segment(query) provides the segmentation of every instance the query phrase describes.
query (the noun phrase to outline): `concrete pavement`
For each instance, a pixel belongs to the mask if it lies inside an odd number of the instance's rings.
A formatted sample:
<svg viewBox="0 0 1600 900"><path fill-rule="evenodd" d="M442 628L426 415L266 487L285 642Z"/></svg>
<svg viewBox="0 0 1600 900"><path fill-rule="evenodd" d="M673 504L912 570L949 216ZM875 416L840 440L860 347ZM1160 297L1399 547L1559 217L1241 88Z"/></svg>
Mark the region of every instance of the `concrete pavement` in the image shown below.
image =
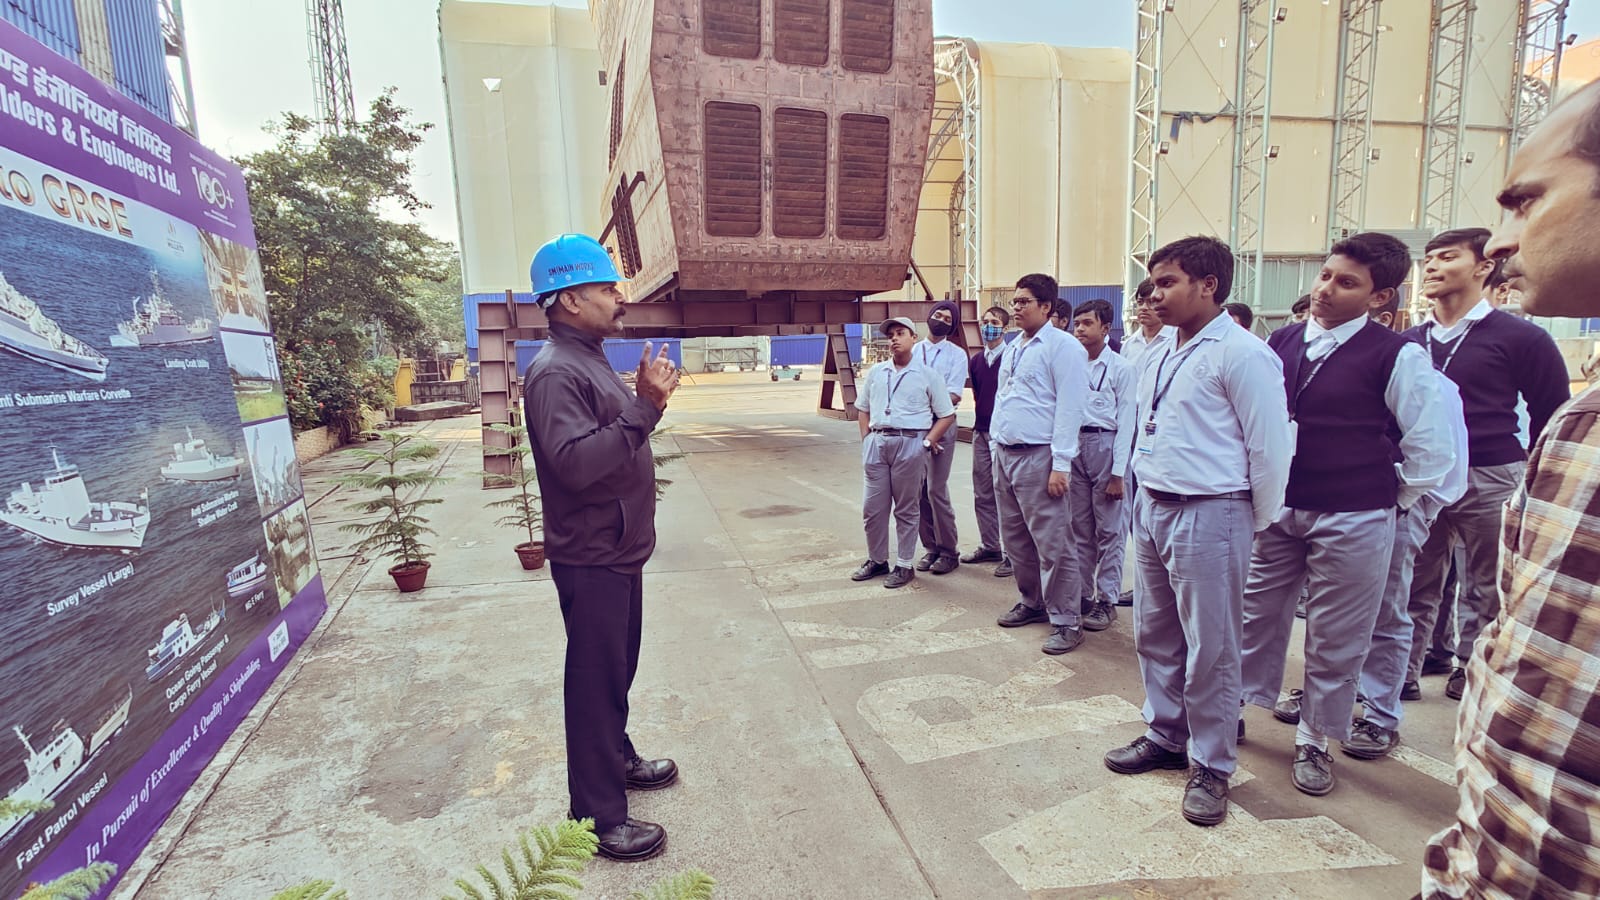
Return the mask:
<svg viewBox="0 0 1600 900"><path fill-rule="evenodd" d="M1214 830L1187 825L1178 813L1182 774L1118 777L1100 763L1102 752L1141 733L1130 612L1064 658L1040 655L1044 627L1001 631L992 620L1015 601L1013 584L976 565L893 592L846 578L863 556L857 426L814 416L815 381L773 383L759 373L699 377L680 391L663 425L688 457L664 470L675 481L659 511L660 547L648 571L643 660L632 698L632 735L643 752L677 758L683 780L668 791L635 795L633 814L668 826L669 851L647 864L592 863L588 896L620 897L682 867L705 868L724 897L1407 897L1416 892L1422 845L1454 808L1449 757L1455 715L1439 677L1424 681L1425 701L1408 705L1402 758L1363 763L1334 752L1339 788L1323 799L1300 795L1289 782L1293 729L1252 708L1230 820ZM567 808L561 718L562 625L548 572L522 573L511 551L512 533L492 528L473 474L479 469L476 420L453 419L418 428L447 445L439 465L458 479L437 491L438 555L425 592L398 596L380 564L352 558L335 524L349 515L328 479L351 460L338 454L305 467L320 557L331 584L329 616L285 682L217 761L120 890L120 896L258 898L309 878L334 878L357 899L436 895L531 824L557 821ZM969 448L960 445L952 481L965 550L974 545Z"/></svg>

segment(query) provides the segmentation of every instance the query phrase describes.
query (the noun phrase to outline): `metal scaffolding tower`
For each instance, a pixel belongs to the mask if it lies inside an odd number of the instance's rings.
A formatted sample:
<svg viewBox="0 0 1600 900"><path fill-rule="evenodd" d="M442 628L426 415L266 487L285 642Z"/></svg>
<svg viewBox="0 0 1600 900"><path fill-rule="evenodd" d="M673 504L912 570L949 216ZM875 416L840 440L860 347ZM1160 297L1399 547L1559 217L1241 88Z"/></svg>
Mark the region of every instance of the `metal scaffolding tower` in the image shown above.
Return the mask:
<svg viewBox="0 0 1600 900"><path fill-rule="evenodd" d="M356 120L341 0L307 0L308 45L315 97L316 117L325 132L331 133L352 128Z"/></svg>
<svg viewBox="0 0 1600 900"><path fill-rule="evenodd" d="M1424 165L1420 196L1420 227L1435 231L1453 228L1458 217L1460 176L1463 163L1466 95L1469 82L1471 47L1476 0L1433 0L1431 28L1433 38L1428 65L1429 92L1424 143Z"/></svg>
<svg viewBox="0 0 1600 900"><path fill-rule="evenodd" d="M1165 15L1172 5L1172 0L1139 0L1134 61L1133 105L1129 194L1130 213L1127 222L1124 300L1131 304L1138 284L1147 275L1149 259L1156 249L1156 225L1160 158L1163 144L1160 133L1161 76Z"/></svg>
<svg viewBox="0 0 1600 900"><path fill-rule="evenodd" d="M1378 59L1379 17L1382 0L1342 0L1339 38L1339 79L1336 85L1333 163L1328 220L1330 246L1345 236L1365 229L1367 205L1367 180L1373 158L1372 136L1373 124L1372 99Z"/></svg>
<svg viewBox="0 0 1600 900"><path fill-rule="evenodd" d="M1262 225L1265 218L1267 194L1266 187L1267 165L1273 153L1269 138L1273 87L1272 70L1277 25L1286 19L1286 10L1268 0L1240 0L1237 86L1234 104L1235 122L1235 142L1230 239L1236 258L1232 297L1260 307L1259 275L1264 255L1264 236Z"/></svg>
<svg viewBox="0 0 1600 900"><path fill-rule="evenodd" d="M161 0L159 11L164 50L168 60L168 92L175 114L175 124L192 136L198 136L191 72L189 64L181 0Z"/></svg>
<svg viewBox="0 0 1600 900"><path fill-rule="evenodd" d="M960 140L962 172L953 186L950 202L952 290L959 290L961 299L981 301L982 279L981 254L981 132L979 70L976 45L966 39L941 39L935 45L936 80L948 82L955 88L957 103L940 105L935 112L934 141L940 151L948 140ZM929 164L938 158L937 153L930 153Z"/></svg>
<svg viewBox="0 0 1600 900"><path fill-rule="evenodd" d="M1559 85L1561 60L1565 44L1565 22L1570 0L1523 0L1519 15L1519 27L1515 74L1513 80L1513 125L1507 157L1508 166L1521 143L1549 111Z"/></svg>

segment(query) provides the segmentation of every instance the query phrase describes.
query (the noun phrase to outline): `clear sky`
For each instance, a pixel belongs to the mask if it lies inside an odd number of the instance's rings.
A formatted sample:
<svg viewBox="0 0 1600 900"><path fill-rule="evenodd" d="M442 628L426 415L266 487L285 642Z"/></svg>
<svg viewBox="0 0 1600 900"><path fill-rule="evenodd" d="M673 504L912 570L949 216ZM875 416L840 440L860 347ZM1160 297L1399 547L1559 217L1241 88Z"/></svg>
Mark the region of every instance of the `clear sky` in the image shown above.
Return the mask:
<svg viewBox="0 0 1600 900"><path fill-rule="evenodd" d="M230 157L260 149L272 141L262 127L286 109L311 114L313 95L308 60L307 24L302 3L291 0L189 0L185 9L201 139ZM457 231L437 39L437 0L343 0L356 103L361 108L386 85L399 88L399 101L435 127L416 157L419 193L434 206L421 217L425 226L438 237L453 240ZM1035 41L1068 46L1132 46L1134 23L1132 0L933 0L936 32L995 41ZM1600 36L1600 1L1579 0L1569 16L1569 29L1587 37ZM584 7L584 0L558 0L563 5Z"/></svg>

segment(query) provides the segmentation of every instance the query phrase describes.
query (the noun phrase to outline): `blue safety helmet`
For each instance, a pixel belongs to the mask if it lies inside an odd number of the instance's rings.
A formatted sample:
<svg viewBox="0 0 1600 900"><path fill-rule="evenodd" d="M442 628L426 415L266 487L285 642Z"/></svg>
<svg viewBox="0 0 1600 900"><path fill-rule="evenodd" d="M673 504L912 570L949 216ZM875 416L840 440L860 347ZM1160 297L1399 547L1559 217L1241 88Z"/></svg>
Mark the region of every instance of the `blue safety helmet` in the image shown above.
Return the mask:
<svg viewBox="0 0 1600 900"><path fill-rule="evenodd" d="M604 246L591 237L581 234L562 234L543 245L534 256L529 269L533 290L542 307L548 308L559 291L586 284L625 282Z"/></svg>

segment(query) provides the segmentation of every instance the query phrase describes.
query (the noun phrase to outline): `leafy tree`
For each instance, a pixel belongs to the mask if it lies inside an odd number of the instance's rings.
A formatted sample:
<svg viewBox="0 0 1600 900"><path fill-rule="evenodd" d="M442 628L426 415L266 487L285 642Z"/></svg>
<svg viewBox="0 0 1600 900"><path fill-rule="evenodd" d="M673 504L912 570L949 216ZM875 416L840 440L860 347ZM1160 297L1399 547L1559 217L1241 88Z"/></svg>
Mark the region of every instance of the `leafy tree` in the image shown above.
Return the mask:
<svg viewBox="0 0 1600 900"><path fill-rule="evenodd" d="M448 342L454 352L465 352L465 334L463 303L463 290L459 250L453 245L443 244L430 251L434 265L447 276L441 281L434 281L418 276L409 277L405 283L405 300L417 314L422 324L412 343L397 342L397 346L416 355L433 354L440 342Z"/></svg>
<svg viewBox="0 0 1600 900"><path fill-rule="evenodd" d="M311 119L291 111L272 127L279 139L275 147L236 160L246 174L271 315L280 340L292 349L303 343L336 342L342 358L354 364L371 343L366 330L378 325L395 344L411 343L425 327L423 316L406 300L420 283L444 283L450 276L446 246L426 234L414 215L428 205L415 194L411 156L432 124L413 122L391 87L373 100L367 117L349 130L325 135Z"/></svg>

